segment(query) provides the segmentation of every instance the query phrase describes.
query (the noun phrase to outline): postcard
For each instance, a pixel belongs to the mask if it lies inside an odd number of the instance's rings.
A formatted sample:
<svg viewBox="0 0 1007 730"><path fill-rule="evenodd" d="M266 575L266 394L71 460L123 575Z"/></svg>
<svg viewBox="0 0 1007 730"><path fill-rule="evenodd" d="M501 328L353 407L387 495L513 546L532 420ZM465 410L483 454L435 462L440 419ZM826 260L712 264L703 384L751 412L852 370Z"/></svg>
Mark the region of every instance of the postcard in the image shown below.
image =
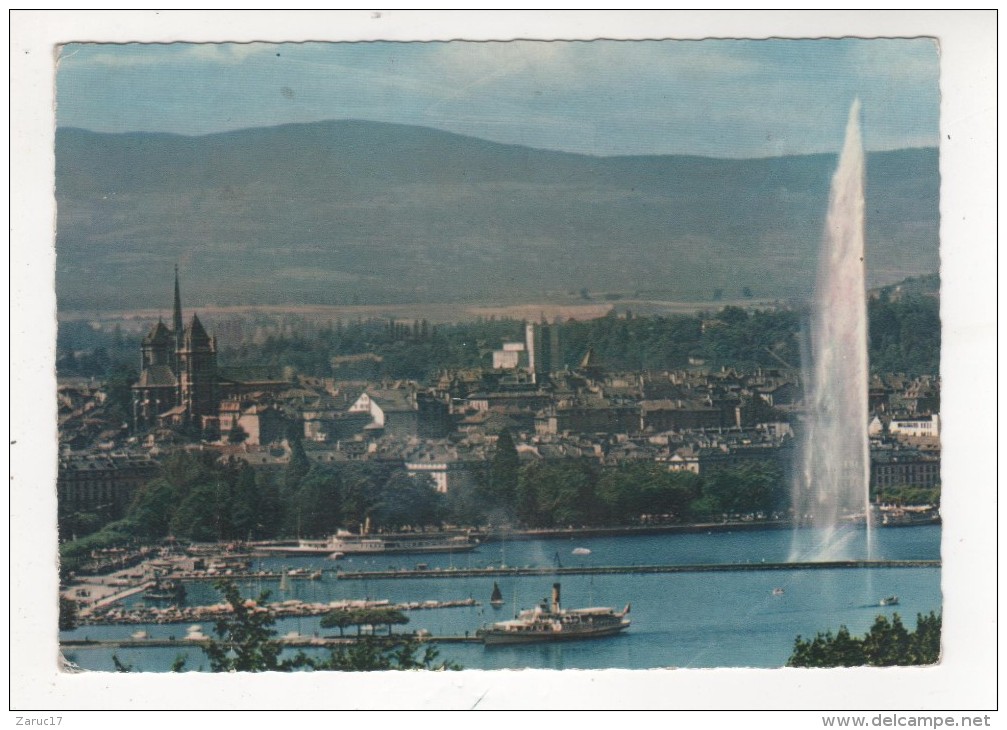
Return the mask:
<svg viewBox="0 0 1007 730"><path fill-rule="evenodd" d="M962 76L984 90L982 13L777 13L191 12L19 13L15 98L31 100L14 124L15 169L26 173L12 216L12 317L21 354L12 361L12 565L33 587L13 602L15 656L42 646L19 690L23 707L236 709L589 708L721 709L720 692L740 709L804 710L906 706L898 676L917 667L911 705L929 711L988 702L980 626L996 601L977 567L996 538L980 457L995 436L974 385L996 380L976 364L991 343L993 313L975 276L989 278L986 218L974 213L988 119L982 92L970 96L948 82ZM813 687L839 670L844 693L800 700L788 694L795 682ZM967 595L980 597L972 624L951 613ZM48 108L35 88L46 78L53 89Z"/></svg>

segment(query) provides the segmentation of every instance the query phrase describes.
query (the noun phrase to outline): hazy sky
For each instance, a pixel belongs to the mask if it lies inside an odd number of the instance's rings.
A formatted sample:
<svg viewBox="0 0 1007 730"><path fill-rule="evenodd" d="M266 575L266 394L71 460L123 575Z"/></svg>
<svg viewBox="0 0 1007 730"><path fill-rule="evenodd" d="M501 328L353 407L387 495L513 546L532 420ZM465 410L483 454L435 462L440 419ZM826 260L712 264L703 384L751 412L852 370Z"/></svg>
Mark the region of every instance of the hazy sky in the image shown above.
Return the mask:
<svg viewBox="0 0 1007 730"><path fill-rule="evenodd" d="M285 123L350 118L420 125L502 142L591 154L689 154L736 157L839 151L849 105L856 96L862 100L865 145L872 150L939 144L939 61L936 43L928 39L833 40L509 42L99 45L72 44L62 49L57 78L57 124L101 131L154 131L195 134Z"/></svg>

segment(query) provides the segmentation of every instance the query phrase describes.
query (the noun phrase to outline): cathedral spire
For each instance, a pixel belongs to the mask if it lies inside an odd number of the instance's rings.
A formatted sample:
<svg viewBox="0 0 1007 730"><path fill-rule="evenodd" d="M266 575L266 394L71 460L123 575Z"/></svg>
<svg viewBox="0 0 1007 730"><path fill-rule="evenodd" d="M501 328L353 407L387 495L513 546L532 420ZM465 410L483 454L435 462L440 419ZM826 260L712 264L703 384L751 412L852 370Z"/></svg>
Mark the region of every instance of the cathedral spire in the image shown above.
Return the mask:
<svg viewBox="0 0 1007 730"><path fill-rule="evenodd" d="M178 268L177 263L174 268L175 277L174 282L174 301L173 324L175 338L177 345L181 343L183 327Z"/></svg>

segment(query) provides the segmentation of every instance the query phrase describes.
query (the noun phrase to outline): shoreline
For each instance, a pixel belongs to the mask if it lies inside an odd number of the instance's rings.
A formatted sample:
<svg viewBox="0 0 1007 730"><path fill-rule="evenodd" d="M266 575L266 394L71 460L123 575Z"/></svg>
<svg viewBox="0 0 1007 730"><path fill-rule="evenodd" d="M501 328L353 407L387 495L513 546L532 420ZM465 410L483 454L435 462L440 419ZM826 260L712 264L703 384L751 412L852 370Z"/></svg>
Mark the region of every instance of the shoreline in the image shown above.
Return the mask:
<svg viewBox="0 0 1007 730"><path fill-rule="evenodd" d="M682 534L791 529L795 526L791 520L754 520L710 523L684 523L655 525L551 528L509 529L488 529L479 540L483 543L510 540L524 540L547 539L567 537L610 537L661 534Z"/></svg>

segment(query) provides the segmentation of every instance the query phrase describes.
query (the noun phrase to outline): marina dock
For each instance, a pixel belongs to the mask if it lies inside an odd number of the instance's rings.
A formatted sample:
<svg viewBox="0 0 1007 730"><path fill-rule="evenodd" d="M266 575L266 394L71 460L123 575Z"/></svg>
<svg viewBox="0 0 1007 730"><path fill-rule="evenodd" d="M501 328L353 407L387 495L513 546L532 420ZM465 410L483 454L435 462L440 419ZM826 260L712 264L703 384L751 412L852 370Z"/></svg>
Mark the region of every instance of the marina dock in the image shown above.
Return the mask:
<svg viewBox="0 0 1007 730"><path fill-rule="evenodd" d="M464 636L420 636L405 634L393 634L390 638L386 633L364 637L348 636L343 637L333 636L320 637L316 636L278 637L272 640L286 648L332 648L343 645L351 645L362 638L373 638L380 640L410 638L423 643L482 643L482 639L474 635ZM99 640L82 639L64 640L59 643L63 650L76 650L97 649L101 650L120 649L174 648L178 649L199 648L208 644L211 639L166 639L156 638L136 639L123 639Z"/></svg>
<svg viewBox="0 0 1007 730"><path fill-rule="evenodd" d="M130 609L111 608L98 612L82 613L79 620L80 625L180 624L214 620L231 613L231 608L226 603L206 606L168 606L163 608L144 606ZM309 603L294 599L268 604L268 609L274 618L322 616L334 611L362 609L385 609L405 612L479 606L479 602L472 598L454 600L434 600L391 603L387 601L347 600L322 603L313 602Z"/></svg>

